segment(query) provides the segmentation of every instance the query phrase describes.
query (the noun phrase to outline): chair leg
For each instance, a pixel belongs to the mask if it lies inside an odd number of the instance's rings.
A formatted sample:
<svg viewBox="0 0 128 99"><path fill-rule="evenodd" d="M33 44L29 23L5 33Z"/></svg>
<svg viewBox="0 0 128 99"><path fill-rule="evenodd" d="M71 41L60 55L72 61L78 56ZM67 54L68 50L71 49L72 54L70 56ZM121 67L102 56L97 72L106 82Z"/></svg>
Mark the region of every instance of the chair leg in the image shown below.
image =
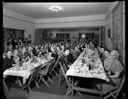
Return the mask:
<svg viewBox="0 0 128 99"><path fill-rule="evenodd" d="M53 82L50 78L49 76L48 79L53 85Z"/></svg>
<svg viewBox="0 0 128 99"><path fill-rule="evenodd" d="M102 84L100 84L100 99L104 98L102 96Z"/></svg>
<svg viewBox="0 0 128 99"><path fill-rule="evenodd" d="M82 95L78 90L77 93L81 96Z"/></svg>
<svg viewBox="0 0 128 99"><path fill-rule="evenodd" d="M30 87L28 87L27 93L30 92L31 93L32 92Z"/></svg>
<svg viewBox="0 0 128 99"><path fill-rule="evenodd" d="M49 87L48 83L42 78L40 79L45 83L47 87Z"/></svg>
<svg viewBox="0 0 128 99"><path fill-rule="evenodd" d="M55 70L52 71L59 77L58 73L55 72Z"/></svg>
<svg viewBox="0 0 128 99"><path fill-rule="evenodd" d="M103 99L107 99L112 95L108 94L110 95L105 96Z"/></svg>
<svg viewBox="0 0 128 99"><path fill-rule="evenodd" d="M66 96L67 96L72 93L73 94L71 89L69 88L67 88L67 91Z"/></svg>
<svg viewBox="0 0 128 99"><path fill-rule="evenodd" d="M51 73L53 72L49 73L49 74L53 79L54 77L55 76Z"/></svg>
<svg viewBox="0 0 128 99"><path fill-rule="evenodd" d="M111 91L110 93L113 98L115 97Z"/></svg>
<svg viewBox="0 0 128 99"><path fill-rule="evenodd" d="M102 94L101 92L100 95L100 99L103 99Z"/></svg>
<svg viewBox="0 0 128 99"><path fill-rule="evenodd" d="M37 82L39 84L41 80L41 75L40 78Z"/></svg>
<svg viewBox="0 0 128 99"><path fill-rule="evenodd" d="M60 74L59 79L58 86L60 86L61 82L61 76Z"/></svg>
<svg viewBox="0 0 128 99"><path fill-rule="evenodd" d="M5 90L4 91L6 95L6 97L9 93L8 87L7 86L4 80L3 81L3 86Z"/></svg>
<svg viewBox="0 0 128 99"><path fill-rule="evenodd" d="M17 80L20 87L23 86L20 80L18 78Z"/></svg>
<svg viewBox="0 0 128 99"><path fill-rule="evenodd" d="M37 82L35 81L36 86L39 88L40 88Z"/></svg>

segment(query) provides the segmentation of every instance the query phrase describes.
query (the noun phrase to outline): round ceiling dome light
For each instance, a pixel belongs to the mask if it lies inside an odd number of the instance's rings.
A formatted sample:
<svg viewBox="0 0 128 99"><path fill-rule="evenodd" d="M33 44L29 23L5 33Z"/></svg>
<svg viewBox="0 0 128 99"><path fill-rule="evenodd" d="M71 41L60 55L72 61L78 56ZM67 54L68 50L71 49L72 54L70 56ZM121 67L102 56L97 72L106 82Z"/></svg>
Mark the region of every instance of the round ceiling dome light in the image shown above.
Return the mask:
<svg viewBox="0 0 128 99"><path fill-rule="evenodd" d="M61 10L62 8L59 6L53 6L49 8L54 12L57 12Z"/></svg>

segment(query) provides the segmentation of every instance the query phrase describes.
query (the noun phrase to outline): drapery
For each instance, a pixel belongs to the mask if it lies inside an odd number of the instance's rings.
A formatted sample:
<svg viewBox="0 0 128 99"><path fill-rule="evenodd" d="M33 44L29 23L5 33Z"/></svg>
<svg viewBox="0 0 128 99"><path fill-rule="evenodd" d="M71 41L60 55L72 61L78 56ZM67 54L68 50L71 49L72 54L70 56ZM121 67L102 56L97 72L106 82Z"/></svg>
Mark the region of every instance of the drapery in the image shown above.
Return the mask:
<svg viewBox="0 0 128 99"><path fill-rule="evenodd" d="M119 57L122 63L123 61L123 3L121 0L113 10L113 40L112 38L113 42L113 49L118 50L120 54L120 57Z"/></svg>

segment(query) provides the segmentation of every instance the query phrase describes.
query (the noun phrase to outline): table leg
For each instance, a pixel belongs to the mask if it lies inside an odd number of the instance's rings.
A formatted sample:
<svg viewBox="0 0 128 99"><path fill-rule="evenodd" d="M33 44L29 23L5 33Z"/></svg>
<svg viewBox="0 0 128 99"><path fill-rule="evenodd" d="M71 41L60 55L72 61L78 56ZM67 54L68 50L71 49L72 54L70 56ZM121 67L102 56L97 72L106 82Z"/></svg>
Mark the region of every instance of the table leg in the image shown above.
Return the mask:
<svg viewBox="0 0 128 99"><path fill-rule="evenodd" d="M4 78L3 80L3 89L6 96L10 95L9 94L9 90L6 84Z"/></svg>
<svg viewBox="0 0 128 99"><path fill-rule="evenodd" d="M100 98L102 99L103 98L102 95L102 83L101 81L100 88Z"/></svg>
<svg viewBox="0 0 128 99"><path fill-rule="evenodd" d="M22 84L21 82L18 78L17 80L20 87L22 86Z"/></svg>
<svg viewBox="0 0 128 99"><path fill-rule="evenodd" d="M71 88L72 92L72 96L74 96L73 85L74 87L74 81L73 76L71 80L72 82L72 87Z"/></svg>
<svg viewBox="0 0 128 99"><path fill-rule="evenodd" d="M73 90L73 77L71 77L71 83L69 82L67 91L66 96L69 96L67 95L72 94L72 97L74 95Z"/></svg>

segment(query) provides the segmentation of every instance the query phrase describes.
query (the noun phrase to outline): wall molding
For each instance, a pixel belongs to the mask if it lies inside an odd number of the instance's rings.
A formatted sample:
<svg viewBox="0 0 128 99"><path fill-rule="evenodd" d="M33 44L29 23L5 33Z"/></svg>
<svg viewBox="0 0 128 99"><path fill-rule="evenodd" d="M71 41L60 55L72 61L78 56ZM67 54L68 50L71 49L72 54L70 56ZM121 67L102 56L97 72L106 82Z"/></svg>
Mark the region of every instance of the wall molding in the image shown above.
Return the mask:
<svg viewBox="0 0 128 99"><path fill-rule="evenodd" d="M105 21L90 21L88 22L74 22L70 23L72 22L66 23L60 23L56 24L58 23L54 24L36 24L36 28L67 28L71 27L69 28L82 27L88 27L101 26L105 26Z"/></svg>
<svg viewBox="0 0 128 99"><path fill-rule="evenodd" d="M97 21L106 21L104 20L88 20L86 21L71 21L67 22L69 21L65 22L55 22L43 23L35 23L38 24L48 24L61 23L67 23L80 22L90 22L94 21L92 22Z"/></svg>
<svg viewBox="0 0 128 99"><path fill-rule="evenodd" d="M10 18L22 21L31 23L35 23L35 19L29 17L18 13L7 9L3 8L3 18L5 16Z"/></svg>
<svg viewBox="0 0 128 99"><path fill-rule="evenodd" d="M13 17L5 15L3 15L3 17L7 17L13 19L20 21L28 22L31 23L35 24L35 22L32 22L25 20Z"/></svg>
<svg viewBox="0 0 128 99"><path fill-rule="evenodd" d="M36 19L35 21L37 24L42 23L58 23L71 22L78 22L87 21L100 20L105 20L105 14L101 14L99 15L95 15L81 16L67 17L51 18L40 19Z"/></svg>

